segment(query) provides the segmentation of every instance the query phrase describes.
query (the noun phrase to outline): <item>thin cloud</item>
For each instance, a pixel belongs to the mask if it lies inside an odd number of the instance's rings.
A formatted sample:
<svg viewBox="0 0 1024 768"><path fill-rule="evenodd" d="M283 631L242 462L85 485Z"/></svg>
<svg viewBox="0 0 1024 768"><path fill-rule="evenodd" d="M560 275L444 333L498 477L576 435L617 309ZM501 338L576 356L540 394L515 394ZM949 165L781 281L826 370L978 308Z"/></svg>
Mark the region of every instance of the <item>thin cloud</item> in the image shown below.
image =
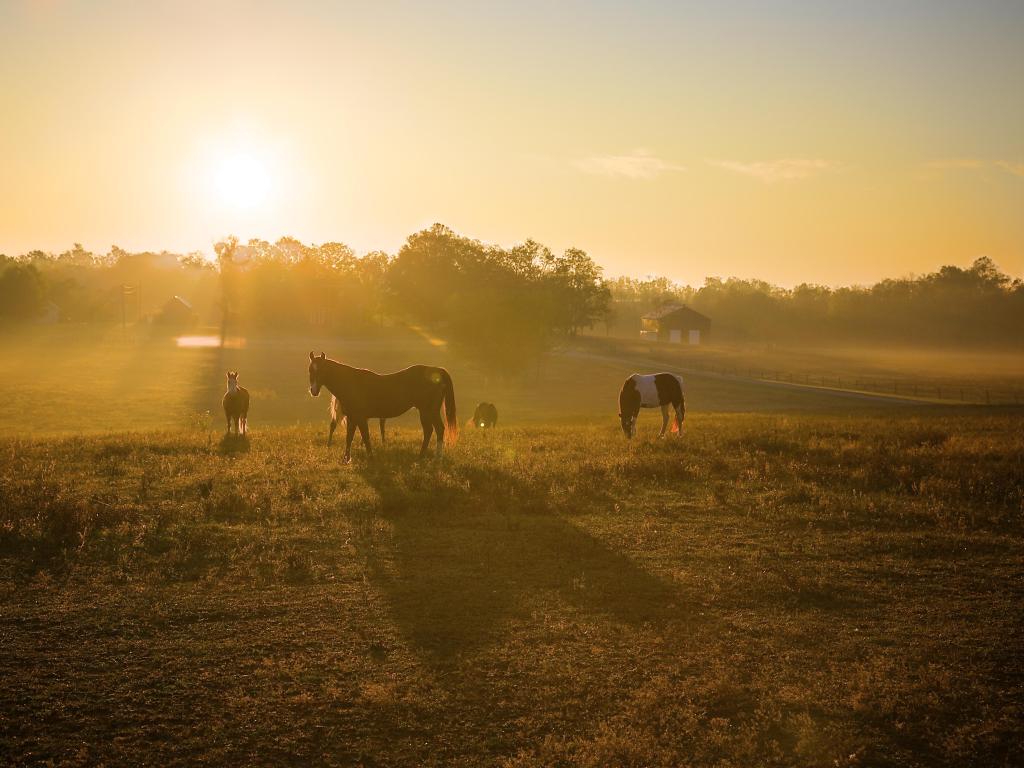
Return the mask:
<svg viewBox="0 0 1024 768"><path fill-rule="evenodd" d="M985 161L974 158L946 158L932 160L925 163L926 168L934 170L974 170L982 168L988 164Z"/></svg>
<svg viewBox="0 0 1024 768"><path fill-rule="evenodd" d="M731 172L755 178L767 183L774 183L806 179L836 167L835 163L819 159L788 158L779 160L746 162L726 160L708 160L709 164Z"/></svg>
<svg viewBox="0 0 1024 768"><path fill-rule="evenodd" d="M1001 161L996 164L1001 169L1016 176L1024 177L1024 162Z"/></svg>
<svg viewBox="0 0 1024 768"><path fill-rule="evenodd" d="M665 173L684 171L685 167L667 162L645 150L639 149L627 155L607 155L595 156L579 160L575 163L576 167L586 173L605 176L638 180L646 180L653 179Z"/></svg>
<svg viewBox="0 0 1024 768"><path fill-rule="evenodd" d="M932 160L923 164L926 169L938 171L953 171L964 170L971 171L996 169L1017 176L1024 177L1024 162L1003 160L991 161L978 158L946 158Z"/></svg>

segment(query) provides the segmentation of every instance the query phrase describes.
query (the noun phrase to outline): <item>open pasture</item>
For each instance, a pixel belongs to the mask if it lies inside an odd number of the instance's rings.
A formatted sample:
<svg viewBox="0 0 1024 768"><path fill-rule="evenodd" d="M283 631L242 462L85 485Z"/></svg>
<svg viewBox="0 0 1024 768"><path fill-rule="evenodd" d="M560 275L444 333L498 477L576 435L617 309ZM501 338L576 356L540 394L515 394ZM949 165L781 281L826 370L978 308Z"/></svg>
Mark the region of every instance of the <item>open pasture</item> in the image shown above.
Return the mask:
<svg viewBox="0 0 1024 768"><path fill-rule="evenodd" d="M466 421L478 401L496 402L502 424L529 423L616 424L617 392L630 373L688 369L692 363L681 351L664 345L651 352L650 345L624 345L614 340L581 340L550 353L533 370L512 381L489 376L451 351L444 341L410 329L396 327L358 338L293 335L241 335L228 346L178 346L175 336L158 336L142 325L123 336L120 328L61 326L34 329L0 339L0 434L66 434L177 428L218 431L224 428L220 405L226 370L239 370L241 383L252 395L251 429L312 423L326 425L329 397L309 398L306 370L310 348L351 365L389 373L413 362L448 367L454 379L461 420ZM885 397L856 397L824 390L794 390L742 377L724 377L711 372L686 372L687 412L862 412L914 404ZM395 423L418 427L416 414L410 414ZM641 424L658 416L644 413Z"/></svg>
<svg viewBox="0 0 1024 768"><path fill-rule="evenodd" d="M1017 349L916 347L908 345L874 346L724 343L693 347L638 340L635 336L624 338L592 334L579 339L580 351L620 359L645 359L657 365L694 374L717 373L727 378L759 379L838 389L845 389L953 404L963 403L990 404L1024 404L1024 355Z"/></svg>
<svg viewBox="0 0 1024 768"><path fill-rule="evenodd" d="M1024 555L1024 449L1017 414L891 412L871 415L740 415L691 413L683 439L652 442L653 421L629 444L612 424L508 427L489 433L467 430L444 461L415 462L418 434L405 427L372 464L357 450L353 464L342 467L319 427L255 428L250 443L226 443L189 431L0 440L0 677L0 754L10 763L122 764L549 765L1011 765L1018 762L1024 712Z"/></svg>

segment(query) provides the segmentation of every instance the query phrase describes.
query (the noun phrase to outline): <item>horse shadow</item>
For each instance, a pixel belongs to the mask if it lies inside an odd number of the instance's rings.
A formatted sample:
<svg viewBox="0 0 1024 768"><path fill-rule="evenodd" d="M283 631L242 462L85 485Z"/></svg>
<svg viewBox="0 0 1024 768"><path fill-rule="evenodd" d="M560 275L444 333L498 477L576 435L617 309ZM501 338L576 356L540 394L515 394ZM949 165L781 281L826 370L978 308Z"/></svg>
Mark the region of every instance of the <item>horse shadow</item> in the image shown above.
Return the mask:
<svg viewBox="0 0 1024 768"><path fill-rule="evenodd" d="M596 616L634 626L658 624L686 613L682 596L672 587L600 539L572 523L566 512L548 499L548 493L497 467L430 461L413 463L409 456L391 451L386 459L363 463L356 469L379 497L377 509L362 513L389 522L390 539L383 543L357 534L354 541L367 563L371 580L387 600L401 634L426 657L440 663L501 641L501 627L517 622L535 622L537 610ZM354 529L370 530L371 520L354 520Z"/></svg>
<svg viewBox="0 0 1024 768"><path fill-rule="evenodd" d="M246 453L250 451L251 445L248 435L243 435L228 433L224 433L219 443L218 448L219 453L223 455L232 455Z"/></svg>

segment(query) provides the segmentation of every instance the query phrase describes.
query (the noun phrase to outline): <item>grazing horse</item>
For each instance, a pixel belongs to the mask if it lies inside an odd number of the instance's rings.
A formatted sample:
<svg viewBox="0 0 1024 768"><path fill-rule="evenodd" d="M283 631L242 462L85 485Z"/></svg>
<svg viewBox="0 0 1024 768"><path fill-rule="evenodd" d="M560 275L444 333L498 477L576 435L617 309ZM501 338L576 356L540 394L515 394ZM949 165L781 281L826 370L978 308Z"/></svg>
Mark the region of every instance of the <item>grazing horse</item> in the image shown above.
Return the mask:
<svg viewBox="0 0 1024 768"><path fill-rule="evenodd" d="M238 386L238 371L227 371L227 388L222 400L227 426L226 435L231 433L232 424L234 424L236 434L245 435L247 430L247 416L250 399L248 391L242 387Z"/></svg>
<svg viewBox="0 0 1024 768"><path fill-rule="evenodd" d="M674 374L659 373L646 375L634 374L625 380L619 395L619 415L623 432L628 439L635 435L637 417L641 408L661 407L663 423L659 438L664 436L669 423L669 406L675 410L675 417L672 432L681 432L685 413L685 402L682 377Z"/></svg>
<svg viewBox="0 0 1024 768"><path fill-rule="evenodd" d="M340 413L347 424L344 463L351 461L351 446L355 431L359 430L368 455L372 455L367 422L371 418L385 419L400 416L414 406L419 411L423 434L420 457L426 454L432 432L437 434L437 455L442 456L447 424L449 442L454 442L457 435L456 406L452 380L445 368L416 365L391 374L381 375L365 369L358 369L310 352L309 357L309 392L314 397L318 396L321 388L326 388L332 395L332 415L330 441Z"/></svg>
<svg viewBox="0 0 1024 768"><path fill-rule="evenodd" d="M477 406L474 412L473 419L474 426L481 428L493 428L496 424L498 416L497 410L494 404L485 402L481 402Z"/></svg>

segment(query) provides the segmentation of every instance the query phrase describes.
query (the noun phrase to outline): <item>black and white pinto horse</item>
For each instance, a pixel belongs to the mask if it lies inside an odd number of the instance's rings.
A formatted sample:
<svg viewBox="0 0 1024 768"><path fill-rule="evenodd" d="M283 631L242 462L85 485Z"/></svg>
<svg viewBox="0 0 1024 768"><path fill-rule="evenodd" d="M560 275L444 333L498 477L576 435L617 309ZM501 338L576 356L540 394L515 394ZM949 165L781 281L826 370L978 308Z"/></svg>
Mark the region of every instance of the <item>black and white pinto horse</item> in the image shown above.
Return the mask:
<svg viewBox="0 0 1024 768"><path fill-rule="evenodd" d="M635 435L637 418L641 408L661 407L663 422L659 438L664 436L670 420L669 408L674 409L675 415L672 431L681 433L685 412L685 402L682 377L674 374L665 373L643 375L635 373L626 379L619 394L619 415L622 429L627 438L631 438Z"/></svg>
<svg viewBox="0 0 1024 768"><path fill-rule="evenodd" d="M442 456L446 433L450 444L457 436L456 406L452 380L445 368L415 365L391 374L381 375L365 369L354 368L310 352L309 357L309 392L314 397L318 396L321 388L325 388L332 394L329 445L340 416L347 424L344 460L347 464L351 459L351 446L356 429L360 432L367 454L372 455L367 421L372 418L380 418L382 433L384 419L398 417L414 407L419 411L423 434L420 458L426 454L432 432L437 434L437 455Z"/></svg>

